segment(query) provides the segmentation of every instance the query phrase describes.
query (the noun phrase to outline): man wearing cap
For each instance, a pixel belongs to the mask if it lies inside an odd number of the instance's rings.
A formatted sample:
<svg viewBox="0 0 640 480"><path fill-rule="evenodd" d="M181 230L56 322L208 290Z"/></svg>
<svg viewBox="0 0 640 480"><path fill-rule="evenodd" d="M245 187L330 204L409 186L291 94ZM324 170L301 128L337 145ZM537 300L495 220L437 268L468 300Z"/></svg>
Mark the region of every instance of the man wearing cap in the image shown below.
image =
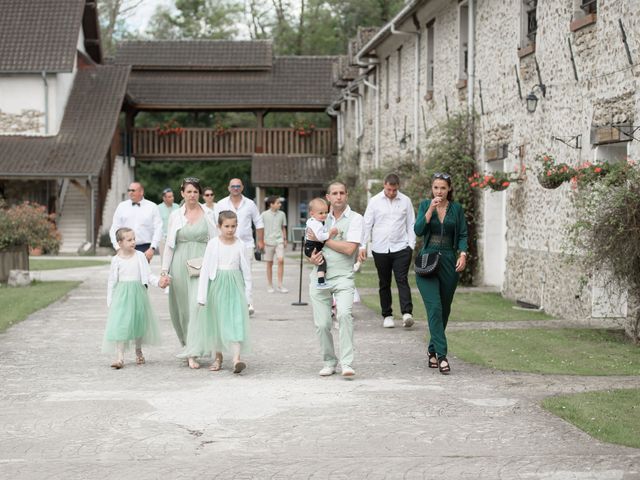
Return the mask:
<svg viewBox="0 0 640 480"><path fill-rule="evenodd" d="M129 199L122 202L117 207L113 217L112 225L110 229L110 237L113 246L116 251L120 248L116 240L115 233L119 228L126 227L131 228L135 234L136 245L135 249L144 253L146 258L150 262L154 254L154 250L158 248L162 237L162 221L158 207L156 204L144 198L144 187L138 182L134 182L129 185L128 191Z"/></svg>
<svg viewBox="0 0 640 480"><path fill-rule="evenodd" d="M168 227L168 222L170 214L175 210L179 209L179 206L174 203L174 194L171 188L165 188L162 192L162 202L158 206L158 207L162 221L162 239L160 243L160 254L163 254L167 235Z"/></svg>

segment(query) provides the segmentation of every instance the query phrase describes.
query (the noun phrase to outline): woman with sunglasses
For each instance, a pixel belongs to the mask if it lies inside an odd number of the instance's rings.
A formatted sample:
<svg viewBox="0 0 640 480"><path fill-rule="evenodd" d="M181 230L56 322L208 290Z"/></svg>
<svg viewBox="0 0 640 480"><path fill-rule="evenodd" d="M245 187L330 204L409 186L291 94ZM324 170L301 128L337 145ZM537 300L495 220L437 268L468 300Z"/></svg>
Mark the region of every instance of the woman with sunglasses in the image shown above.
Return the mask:
<svg viewBox="0 0 640 480"><path fill-rule="evenodd" d="M453 190L450 175L445 173L434 173L431 185L431 198L421 202L414 227L417 236L423 236L423 250L417 254L441 252L438 269L435 274L428 277L417 276L417 285L428 313L428 323L431 338L428 347L428 368L438 368L442 374L448 374L451 370L447 355L447 342L445 332L460 272L465 269L467 257L467 226L462 206L453 200Z"/></svg>
<svg viewBox="0 0 640 480"><path fill-rule="evenodd" d="M166 243L162 261L161 278L161 286L168 283L168 278L171 277L171 287L169 293L169 307L171 320L175 331L182 346L186 344L189 321L196 316L197 304L198 276L190 276L187 261L203 257L208 241L217 235L218 230L199 201L202 190L198 178L188 177L183 180L180 190L184 202L180 209L175 211L170 215ZM195 358L188 358L190 368L200 368Z"/></svg>

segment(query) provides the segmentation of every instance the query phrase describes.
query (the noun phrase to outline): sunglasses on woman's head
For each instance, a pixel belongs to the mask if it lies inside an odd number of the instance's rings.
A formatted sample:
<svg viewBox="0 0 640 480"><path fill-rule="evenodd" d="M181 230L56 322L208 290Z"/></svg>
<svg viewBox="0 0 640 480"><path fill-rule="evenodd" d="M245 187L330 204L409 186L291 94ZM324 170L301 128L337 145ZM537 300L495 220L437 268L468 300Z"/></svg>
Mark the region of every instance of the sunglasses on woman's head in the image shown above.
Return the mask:
<svg viewBox="0 0 640 480"><path fill-rule="evenodd" d="M436 172L433 176L434 179L441 179L448 180L452 177L450 175L446 173Z"/></svg>

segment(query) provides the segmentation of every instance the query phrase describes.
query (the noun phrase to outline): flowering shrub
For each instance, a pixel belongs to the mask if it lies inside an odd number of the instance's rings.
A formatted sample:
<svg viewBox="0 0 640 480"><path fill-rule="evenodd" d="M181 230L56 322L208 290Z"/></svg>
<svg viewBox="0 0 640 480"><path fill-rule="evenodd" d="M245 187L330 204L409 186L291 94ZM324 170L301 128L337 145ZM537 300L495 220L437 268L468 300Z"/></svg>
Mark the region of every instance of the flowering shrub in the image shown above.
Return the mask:
<svg viewBox="0 0 640 480"><path fill-rule="evenodd" d="M156 128L158 136L176 135L180 135L184 132L184 128L182 128L178 125L176 120L173 119Z"/></svg>
<svg viewBox="0 0 640 480"><path fill-rule="evenodd" d="M621 185L628 177L631 169L636 163L632 160L628 160L625 162L619 162L611 163L607 162L597 163L585 162L574 170L574 175L570 180L573 189L590 185L598 181L603 183L607 186Z"/></svg>
<svg viewBox="0 0 640 480"><path fill-rule="evenodd" d="M542 162L542 169L538 174L538 179L541 186L548 189L553 189L559 187L562 183L570 181L575 175L576 170L565 163L556 164L554 157L546 154L536 156L536 160Z"/></svg>
<svg viewBox="0 0 640 480"><path fill-rule="evenodd" d="M509 187L513 183L520 183L524 181L526 168L522 165L522 169L516 167L514 172L496 171L486 173L483 175L475 171L472 176L468 178L469 183L472 188L487 188L496 191L502 191Z"/></svg>
<svg viewBox="0 0 640 480"><path fill-rule="evenodd" d="M315 124L309 122L301 121L297 121L291 126L294 130L295 134L301 137L307 137L312 135L315 130Z"/></svg>
<svg viewBox="0 0 640 480"><path fill-rule="evenodd" d="M13 246L26 244L31 248L41 248L46 252L57 253L60 245L60 235L53 221L54 215L49 215L44 207L35 203L26 202L7 208L6 203L0 199L0 250Z"/></svg>
<svg viewBox="0 0 640 480"><path fill-rule="evenodd" d="M221 123L222 122L217 122L214 127L214 131L216 136L223 136L227 134L229 129L230 128L226 125Z"/></svg>

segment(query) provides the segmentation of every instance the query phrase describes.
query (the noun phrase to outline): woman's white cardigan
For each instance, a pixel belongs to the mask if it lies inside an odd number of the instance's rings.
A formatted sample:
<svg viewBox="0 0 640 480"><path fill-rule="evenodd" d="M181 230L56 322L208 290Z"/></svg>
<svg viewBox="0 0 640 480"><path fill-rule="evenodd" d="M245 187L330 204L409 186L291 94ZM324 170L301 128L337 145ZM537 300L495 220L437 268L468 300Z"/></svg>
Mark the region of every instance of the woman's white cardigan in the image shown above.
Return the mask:
<svg viewBox="0 0 640 480"><path fill-rule="evenodd" d="M219 263L220 241L217 236L208 242L205 252L199 279L197 299L198 303L204 305L206 303L209 281L215 279L217 272ZM245 255L245 244L236 237L235 249L240 259L240 269L243 276L245 287L245 293L248 305L252 303L252 286L251 269Z"/></svg>
<svg viewBox="0 0 640 480"><path fill-rule="evenodd" d="M146 286L150 284L154 286L158 286L159 278L151 273L150 267L145 255L139 251L135 251L135 255L138 262L140 275L140 282ZM107 305L110 306L112 301L113 288L119 280L118 269L119 264L127 260L116 255L112 257L107 289Z"/></svg>
<svg viewBox="0 0 640 480"><path fill-rule="evenodd" d="M164 250L162 258L162 265L161 270L164 272L168 272L170 268L176 243L177 232L189 223L185 216L186 210L186 206L184 205L171 213L168 223L168 231ZM215 238L218 234L218 230L207 211L202 205L199 205L203 212L205 220L207 224L209 239Z"/></svg>

